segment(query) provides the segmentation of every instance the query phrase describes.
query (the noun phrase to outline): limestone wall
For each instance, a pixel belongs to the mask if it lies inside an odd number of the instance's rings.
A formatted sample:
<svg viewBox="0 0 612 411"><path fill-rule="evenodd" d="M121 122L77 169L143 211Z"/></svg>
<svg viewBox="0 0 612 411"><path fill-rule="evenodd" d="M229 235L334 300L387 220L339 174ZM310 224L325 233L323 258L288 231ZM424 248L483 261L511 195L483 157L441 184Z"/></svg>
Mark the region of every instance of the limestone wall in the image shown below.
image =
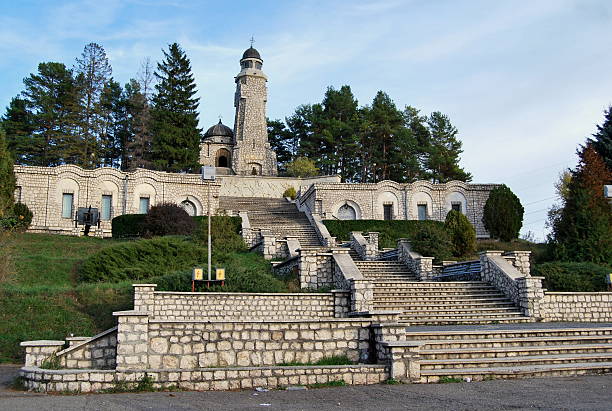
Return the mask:
<svg viewBox="0 0 612 411"><path fill-rule="evenodd" d="M115 367L117 344L117 327L114 327L80 343L75 344L64 350L60 351L56 354L59 359L62 366L67 368L96 369L112 369Z"/></svg>
<svg viewBox="0 0 612 411"><path fill-rule="evenodd" d="M149 311L155 319L181 320L202 319L219 320L231 318L236 319L261 319L269 320L292 319L333 318L335 312L333 295L329 293L301 293L291 294L269 293L199 293L155 292L153 309Z"/></svg>
<svg viewBox="0 0 612 411"><path fill-rule="evenodd" d="M219 176L217 181L221 183L220 196L243 197L261 197L280 198L285 190L290 187L295 188L298 192L301 188L305 190L314 183L336 183L340 181L339 176L326 176L307 178L277 177L266 176L234 175L230 176Z"/></svg>
<svg viewBox="0 0 612 411"><path fill-rule="evenodd" d="M334 381L342 381L350 385L378 384L388 379L389 367L385 365L345 365L343 366L326 366L270 367L261 368L243 367L190 370L147 370L146 376L152 379L154 388L177 388L201 391L251 389L255 387L265 387L271 389L291 386L328 383ZM37 367L24 367L19 371L28 390L42 392L77 392L81 393L96 392L117 387L118 383L134 385L145 377L144 371L88 370L43 370Z"/></svg>
<svg viewBox="0 0 612 411"><path fill-rule="evenodd" d="M353 362L366 362L370 360L369 344L371 320L326 319L321 320L269 321L237 321L229 322L207 321L175 321L153 320L149 321L148 335L149 339L149 369L192 369L206 367L241 366L267 366L293 362L308 363L315 362L325 357L346 355Z"/></svg>
<svg viewBox="0 0 612 411"><path fill-rule="evenodd" d="M544 321L571 321L598 322L607 322L612 321L612 292L585 292L581 293L557 292L546 292L540 306L542 317Z"/></svg>
<svg viewBox="0 0 612 411"><path fill-rule="evenodd" d="M418 219L418 205L427 205L427 218L433 220L444 221L448 212L454 204L458 205L474 226L478 237L489 237L488 233L485 229L482 220L484 206L491 190L497 186L493 184L471 184L455 181L444 184L434 184L424 181L407 184L400 184L390 181L384 181L374 184L332 183L316 183L298 198L298 206L302 210L321 215L324 219L340 218L339 213L340 208L347 205L353 208L356 219L384 219L384 206L391 206L392 214L392 219L405 220L413 220Z"/></svg>
<svg viewBox="0 0 612 411"><path fill-rule="evenodd" d="M74 214L79 207L93 207L101 210L102 195L111 196L111 219L101 221L101 226L104 236L111 236L111 220L118 215L139 213L140 197L148 198L150 207L165 202L180 204L184 201L189 201L195 208L197 216L206 213L208 205L207 184L202 182L199 175L191 174L168 173L141 169L128 173L109 167L88 170L72 165L63 165L55 167L43 167L15 166L15 173L17 181L16 199L26 204L33 211L33 218L30 230L35 231L48 231L66 234L74 233ZM62 198L64 194L73 194L73 205L69 218L62 217ZM219 183L211 183L211 206L214 211L218 210Z"/></svg>

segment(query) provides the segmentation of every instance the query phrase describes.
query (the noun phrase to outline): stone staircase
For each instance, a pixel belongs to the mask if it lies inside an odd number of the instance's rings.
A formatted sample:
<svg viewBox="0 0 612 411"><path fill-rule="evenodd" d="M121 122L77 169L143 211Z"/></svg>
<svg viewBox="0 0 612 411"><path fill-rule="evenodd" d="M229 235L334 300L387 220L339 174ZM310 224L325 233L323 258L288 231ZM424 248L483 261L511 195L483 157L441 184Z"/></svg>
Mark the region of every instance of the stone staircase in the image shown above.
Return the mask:
<svg viewBox="0 0 612 411"><path fill-rule="evenodd" d="M391 310L404 312L400 316L400 322L416 325L494 324L500 323L530 322L529 318L524 316L514 304L494 287L484 282L477 281L455 282L424 282L402 279L375 279L374 284L374 309L379 310Z"/></svg>
<svg viewBox="0 0 612 411"><path fill-rule="evenodd" d="M380 261L382 260L368 261L356 260L353 256L356 265L365 278L375 282L375 285L381 284L385 284L388 282L407 282L418 281L414 274L410 272L407 266L398 261Z"/></svg>
<svg viewBox="0 0 612 411"><path fill-rule="evenodd" d="M251 227L257 229L264 229L268 230L275 235L277 239L283 239L287 236L297 236L301 247L320 247L321 243L315 230L311 225L306 215L298 210L295 204L288 202L284 199L270 198L246 197L219 197L219 208L238 212L242 211L247 212Z"/></svg>
<svg viewBox="0 0 612 411"><path fill-rule="evenodd" d="M439 382L445 378L480 380L491 378L512 378L575 375L606 372L612 371L612 323L607 326L581 325L555 325L544 328L536 323L533 327L488 329L445 330L407 331L407 339L412 342L421 342L420 353L421 382Z"/></svg>

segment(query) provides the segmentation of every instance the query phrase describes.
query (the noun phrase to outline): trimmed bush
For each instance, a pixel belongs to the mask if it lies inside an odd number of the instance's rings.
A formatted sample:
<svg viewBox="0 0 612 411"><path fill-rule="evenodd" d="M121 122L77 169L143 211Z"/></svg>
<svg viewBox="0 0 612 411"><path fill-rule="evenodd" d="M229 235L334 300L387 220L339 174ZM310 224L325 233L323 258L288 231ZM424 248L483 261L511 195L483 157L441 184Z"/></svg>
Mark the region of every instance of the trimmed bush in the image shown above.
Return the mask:
<svg viewBox="0 0 612 411"><path fill-rule="evenodd" d="M150 208L143 221L144 227L144 233L145 237L174 235L189 235L194 232L196 225L192 217L181 207L173 203L162 203Z"/></svg>
<svg viewBox="0 0 612 411"><path fill-rule="evenodd" d="M606 276L612 272L612 268L592 263L554 262L550 262L534 266L532 275L545 277L543 284L549 291L568 292L600 292L607 291Z"/></svg>
<svg viewBox="0 0 612 411"><path fill-rule="evenodd" d="M493 189L490 193L484 208L483 220L485 227L493 238L497 238L503 241L510 241L517 238L523 222L524 208L518 198L507 186L503 185Z"/></svg>
<svg viewBox="0 0 612 411"><path fill-rule="evenodd" d="M290 199L295 200L296 196L297 196L296 189L293 187L289 187L283 192L282 196L285 197L292 198Z"/></svg>
<svg viewBox="0 0 612 411"><path fill-rule="evenodd" d="M433 225L424 225L419 228L411 242L412 248L414 251L428 257L433 257L438 262L444 260L448 260L452 255L453 245L449 235L443 226Z"/></svg>
<svg viewBox="0 0 612 411"><path fill-rule="evenodd" d="M404 238L413 239L420 227L429 226L434 226L442 228L444 224L438 221L398 220L324 220L323 222L332 236L336 236L339 241L349 241L351 231L375 232L379 232L379 247L384 248L397 248L397 239Z"/></svg>
<svg viewBox="0 0 612 411"><path fill-rule="evenodd" d="M212 216L211 237L214 248L221 246L224 251L242 251L246 250L246 246L240 234L242 221L240 217L220 216ZM207 232L208 228L207 223L209 219L205 216L193 217L196 222L196 229L194 233L194 239L203 245L207 247Z"/></svg>
<svg viewBox="0 0 612 411"><path fill-rule="evenodd" d="M118 216L112 219L112 234L113 238L133 238L142 237L144 230L143 224L146 214L123 214L125 215Z"/></svg>
<svg viewBox="0 0 612 411"><path fill-rule="evenodd" d="M17 222L16 226L15 228L20 231L24 231L28 229L31 223L33 216L33 214L26 204L18 202L13 205L12 213Z"/></svg>
<svg viewBox="0 0 612 411"><path fill-rule="evenodd" d="M476 251L476 233L474 228L465 215L460 212L455 210L452 210L447 214L444 226L449 235L450 235L453 246L453 255L456 257L460 257L472 254Z"/></svg>

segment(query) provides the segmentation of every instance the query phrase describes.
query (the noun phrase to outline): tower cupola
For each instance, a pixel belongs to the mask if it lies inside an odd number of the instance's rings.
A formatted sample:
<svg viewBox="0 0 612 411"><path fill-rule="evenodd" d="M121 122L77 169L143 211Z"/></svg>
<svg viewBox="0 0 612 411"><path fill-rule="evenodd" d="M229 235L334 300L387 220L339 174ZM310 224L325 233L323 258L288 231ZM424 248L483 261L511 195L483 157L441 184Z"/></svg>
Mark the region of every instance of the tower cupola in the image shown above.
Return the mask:
<svg viewBox="0 0 612 411"><path fill-rule="evenodd" d="M248 75L265 76L262 70L263 61L259 53L256 49L251 46L251 47L246 50L245 51L240 61L241 71L237 77Z"/></svg>

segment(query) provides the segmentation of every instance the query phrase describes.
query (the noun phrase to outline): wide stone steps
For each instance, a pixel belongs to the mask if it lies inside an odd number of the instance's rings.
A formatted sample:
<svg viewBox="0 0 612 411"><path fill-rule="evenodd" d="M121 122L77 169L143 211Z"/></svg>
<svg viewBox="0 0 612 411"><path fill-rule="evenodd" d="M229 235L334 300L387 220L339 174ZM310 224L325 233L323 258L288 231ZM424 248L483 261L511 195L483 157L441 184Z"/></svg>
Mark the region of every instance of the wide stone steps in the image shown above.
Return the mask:
<svg viewBox="0 0 612 411"><path fill-rule="evenodd" d="M454 310L473 309L483 308L484 309L504 307L510 307L515 308L514 304L510 302L474 303L468 301L464 303L452 303L442 304L434 302L425 303L419 302L410 305L409 307L414 310L435 310L440 308L438 307L443 307ZM389 310L404 310L407 306L400 302L375 300L375 304L380 307Z"/></svg>
<svg viewBox="0 0 612 411"><path fill-rule="evenodd" d="M437 325L444 326L467 325L479 325L500 324L504 324L527 323L532 321L528 318L522 315L493 318L485 315L457 318L450 318L436 319L426 318L422 319L404 318L400 316L399 321L401 323L406 323L415 326L432 326Z"/></svg>
<svg viewBox="0 0 612 411"><path fill-rule="evenodd" d="M596 372L609 372L612 367L612 327L591 326L587 328L573 327L564 327L536 328L528 326L507 326L513 328L501 329L479 329L424 331L408 331L406 335L409 341L422 342L420 349L421 382L438 382L441 377L464 378L479 380L486 378L513 378L543 376L573 375Z"/></svg>

